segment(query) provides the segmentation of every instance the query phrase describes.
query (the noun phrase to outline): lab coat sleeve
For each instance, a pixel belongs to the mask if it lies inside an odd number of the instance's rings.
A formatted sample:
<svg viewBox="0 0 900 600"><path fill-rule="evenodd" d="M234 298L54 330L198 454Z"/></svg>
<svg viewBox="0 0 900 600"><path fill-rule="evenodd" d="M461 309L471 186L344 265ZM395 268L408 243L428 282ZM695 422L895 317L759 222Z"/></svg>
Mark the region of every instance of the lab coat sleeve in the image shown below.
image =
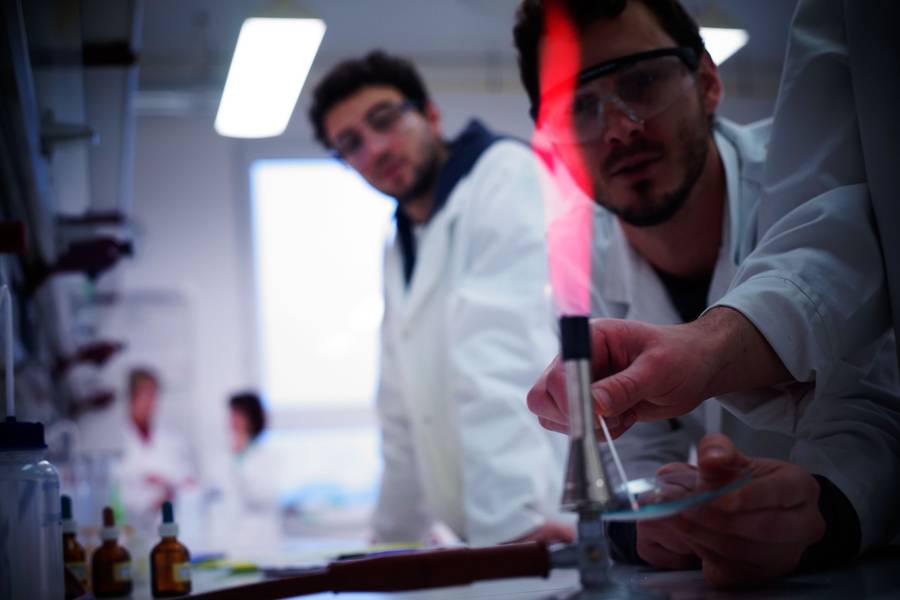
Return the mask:
<svg viewBox="0 0 900 600"><path fill-rule="evenodd" d="M514 540L543 524L558 507L562 481L562 436L543 430L526 405L527 392L558 350L549 298L545 230L537 161L529 150L511 142L497 142L469 175L471 187L470 219L457 234L466 238L464 268L449 303L448 321L451 395L457 407L462 462L467 541L476 545Z"/></svg>
<svg viewBox="0 0 900 600"><path fill-rule="evenodd" d="M728 293L715 304L733 308L744 314L764 335L794 378L800 381L825 380L851 355L865 362L873 357L857 351L872 346L889 324L890 316L883 251L872 204L861 143L857 101L853 93L843 0L801 0L793 21L787 57L776 109L757 221L758 245L742 264Z"/></svg>
<svg viewBox="0 0 900 600"><path fill-rule="evenodd" d="M873 218L865 184L833 189L810 200L784 217L766 233L760 244L740 266L730 289L714 306L727 306L739 311L752 322L767 340L796 380L824 382L840 362L847 360L870 361L874 354L858 352L884 333L888 323L888 307L882 258L877 237L873 233Z"/></svg>
<svg viewBox="0 0 900 600"><path fill-rule="evenodd" d="M900 513L897 502L900 492L900 479L897 475L900 465L900 385L896 371L896 345L892 334L886 334L875 343L879 348L877 358L865 370L847 363L841 364L831 378L828 390L814 390L815 397L806 407L797 425L797 441L791 453L791 460L813 473L826 477L841 490L854 507L860 522L861 536L860 552L889 543L900 531Z"/></svg>
<svg viewBox="0 0 900 600"><path fill-rule="evenodd" d="M405 543L418 542L424 539L431 522L425 505L411 426L401 393L397 355L387 331L391 326L391 308L386 302L381 338L380 375L376 401L381 433L383 468L378 496L372 520L372 527L377 541L384 543Z"/></svg>
<svg viewBox="0 0 900 600"><path fill-rule="evenodd" d="M267 511L276 516L281 504L283 495L286 491L285 476L280 466L284 455L272 446L273 441L264 434L261 439L253 440L242 456L237 457L234 467L234 476L238 484L240 495L246 508L256 511Z"/></svg>

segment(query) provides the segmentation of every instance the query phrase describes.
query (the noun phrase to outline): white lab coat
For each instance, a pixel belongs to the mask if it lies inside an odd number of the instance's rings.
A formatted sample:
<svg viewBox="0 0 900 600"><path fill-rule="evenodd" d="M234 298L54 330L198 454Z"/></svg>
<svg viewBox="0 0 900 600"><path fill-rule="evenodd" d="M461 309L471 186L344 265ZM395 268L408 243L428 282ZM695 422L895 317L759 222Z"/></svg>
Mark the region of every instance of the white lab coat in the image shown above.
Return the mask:
<svg viewBox="0 0 900 600"><path fill-rule="evenodd" d="M774 126L759 211L758 232L761 242L739 271L728 294L718 302L741 311L758 327L794 377L805 382L829 377L847 362L872 359L859 351L881 335L893 319L895 333L900 327L900 214L896 182L900 153L900 57L900 44L894 27L900 19L900 4L891 1L801 0L795 14L774 120Z"/></svg>
<svg viewBox="0 0 900 600"><path fill-rule="evenodd" d="M731 437L745 454L793 461L812 473L825 476L847 496L860 518L863 548L890 540L899 527L895 499L900 493L900 480L896 476L900 463L900 417L897 390L896 355L892 336L882 336L875 350L866 349L865 356L877 354L877 359L862 366L844 365L828 379L759 391L750 397L720 399L743 418L748 413L753 415L754 430L724 408L718 399L710 399L690 414L680 418L677 430L669 420L637 424L617 442L630 478L652 475L657 467L667 462L687 460L691 446L706 432L721 432ZM652 266L629 245L617 221L607 211L597 209L595 223L593 311L600 316L631 319L658 324L677 324L682 321ZM744 128L720 119L716 123L715 141L725 168L727 196L722 245L707 298L710 305L725 293L746 254L751 251L762 168L769 128L767 122ZM776 320L786 330L791 322Z"/></svg>
<svg viewBox="0 0 900 600"><path fill-rule="evenodd" d="M545 230L539 180L541 165L525 145L503 139L490 146L450 194L444 207L422 228L418 236L417 262L409 289L405 287L401 254L397 243L390 243L384 260L385 300L378 407L383 437L384 470L373 524L377 538L387 541L421 540L433 520L442 522L471 544L490 544L514 539L537 527L557 511L562 487L565 437L543 430L526 406L526 393L558 350L549 298Z"/></svg>
<svg viewBox="0 0 900 600"><path fill-rule="evenodd" d="M144 439L130 420L123 428L122 460L117 464L115 472L119 483L122 500L127 511L134 517L155 517L163 499L163 488L147 481L151 476L160 478L177 490L193 482L194 471L191 452L184 439L163 427L155 426L149 440Z"/></svg>
<svg viewBox="0 0 900 600"><path fill-rule="evenodd" d="M276 547L282 539L282 522L281 518L282 496L286 489L284 462L284 452L279 452L268 435L264 434L259 438L252 441L242 453L234 457L232 476L233 488L226 492L233 497L225 499L234 504L227 507L233 512L224 514L228 515L227 532L230 538L229 544L241 550Z"/></svg>

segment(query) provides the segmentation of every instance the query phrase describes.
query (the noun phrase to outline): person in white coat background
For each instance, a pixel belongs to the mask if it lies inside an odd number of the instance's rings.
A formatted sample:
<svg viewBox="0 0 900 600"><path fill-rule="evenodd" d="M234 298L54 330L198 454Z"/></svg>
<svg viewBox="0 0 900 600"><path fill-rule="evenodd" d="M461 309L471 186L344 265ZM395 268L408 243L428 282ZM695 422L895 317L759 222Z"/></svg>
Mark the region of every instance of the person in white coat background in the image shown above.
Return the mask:
<svg viewBox="0 0 900 600"><path fill-rule="evenodd" d="M474 120L452 141L444 141L439 113L411 62L378 51L336 65L316 86L310 117L319 141L362 175L374 187L397 200L395 227L384 258L385 309L381 333L381 363L377 404L382 434L383 473L372 525L378 542L422 541L435 521L448 526L456 536L473 545L526 539L571 540L574 529L557 516L562 483L565 439L542 430L524 404L528 387L557 349L549 296L540 164L526 145L494 134Z"/></svg>
<svg viewBox="0 0 900 600"><path fill-rule="evenodd" d="M235 497L228 499L235 501L234 512L229 518L228 528L231 536L245 545L258 547L261 539L269 546L282 538L281 515L283 496L287 490L283 467L284 457L270 442L266 434L267 419L262 400L255 392L247 391L234 394L229 398L229 426L234 457L234 488L228 492Z"/></svg>
<svg viewBox="0 0 900 600"><path fill-rule="evenodd" d="M756 244L756 221L770 124L765 122L744 128L714 116L722 91L716 68L705 51L696 25L676 0L582 1L525 0L519 12L515 33L523 81L539 120L560 156L599 205L594 227L593 306L595 316L617 318L591 322L596 366L604 376L628 367L633 373L605 378L630 393L637 384L694 398L690 408L671 413L668 406L649 406L644 413L610 413L606 388L592 387L599 414L610 414L619 445L630 477L648 475L664 463L687 461L692 445L698 450L700 481L711 486L746 468L754 479L724 500L669 519L609 529L622 557L644 561L664 569L701 565L708 580L718 584L760 583L801 566L849 561L862 550L888 543L898 528L896 471L900 465L900 418L895 340L884 332L824 380L797 384L756 329L731 308L720 307L695 322L711 336L738 334L736 355L705 355L679 323L694 321L722 296ZM709 398L730 391L728 379L697 382L690 367L671 358L686 355L703 367L735 361L726 372L751 388L767 378L784 384L755 392L753 428ZM562 367L557 360L529 393L529 404L546 427L561 431L567 426ZM762 360L739 363L740 351L759 346ZM576 47L575 70L565 70L565 53ZM548 15L562 15L576 43ZM660 352L652 336L664 337L668 344ZM694 469L678 464L665 469Z"/></svg>
<svg viewBox="0 0 900 600"><path fill-rule="evenodd" d="M128 417L123 429L124 437L122 459L116 467L122 501L129 516L141 522L154 523L164 502L174 500L178 492L195 485L197 480L190 448L182 437L157 422L160 397L160 383L158 375L151 369L144 367L135 367L128 374Z"/></svg>

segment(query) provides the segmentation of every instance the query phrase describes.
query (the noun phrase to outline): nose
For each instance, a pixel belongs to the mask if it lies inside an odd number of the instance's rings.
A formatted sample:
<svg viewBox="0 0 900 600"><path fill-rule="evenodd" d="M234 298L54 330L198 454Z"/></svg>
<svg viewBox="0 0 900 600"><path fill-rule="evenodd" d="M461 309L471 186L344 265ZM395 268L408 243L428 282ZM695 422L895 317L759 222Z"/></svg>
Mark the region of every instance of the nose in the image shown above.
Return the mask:
<svg viewBox="0 0 900 600"><path fill-rule="evenodd" d="M379 159L389 148L389 140L387 136L370 129L364 129L361 135L361 145L354 157L355 164L360 170L367 171L375 165Z"/></svg>
<svg viewBox="0 0 900 600"><path fill-rule="evenodd" d="M377 132L370 129L366 129L363 134L362 139L362 143L361 154L368 159L375 159L381 155L389 146L389 139L387 135L382 133Z"/></svg>
<svg viewBox="0 0 900 600"><path fill-rule="evenodd" d="M644 121L636 116L631 109L620 100L613 98L603 108L603 142L608 143L624 142L636 135L643 129Z"/></svg>

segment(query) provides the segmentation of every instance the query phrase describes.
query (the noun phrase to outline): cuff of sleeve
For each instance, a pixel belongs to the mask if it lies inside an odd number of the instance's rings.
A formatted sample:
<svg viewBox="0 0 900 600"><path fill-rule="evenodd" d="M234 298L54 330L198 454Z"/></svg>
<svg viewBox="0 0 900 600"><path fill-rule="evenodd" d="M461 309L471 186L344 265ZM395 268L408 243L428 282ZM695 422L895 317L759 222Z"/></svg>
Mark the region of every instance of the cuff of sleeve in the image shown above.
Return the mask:
<svg viewBox="0 0 900 600"><path fill-rule="evenodd" d="M645 565L649 564L641 558L637 551L637 533L636 522L616 522L605 523L605 530L612 559L617 562Z"/></svg>
<svg viewBox="0 0 900 600"><path fill-rule="evenodd" d="M810 546L803 554L800 564L800 568L819 568L847 563L853 560L859 552L861 541L861 529L858 516L852 504L839 488L828 479L820 475L813 475L820 487L818 506L826 525L825 534L822 539Z"/></svg>
<svg viewBox="0 0 900 600"><path fill-rule="evenodd" d="M813 381L819 375L827 373L836 360L833 335L827 321L820 314L814 294L789 274L770 274L753 276L728 292L706 311L718 306L729 307L743 314L763 335L796 381Z"/></svg>

